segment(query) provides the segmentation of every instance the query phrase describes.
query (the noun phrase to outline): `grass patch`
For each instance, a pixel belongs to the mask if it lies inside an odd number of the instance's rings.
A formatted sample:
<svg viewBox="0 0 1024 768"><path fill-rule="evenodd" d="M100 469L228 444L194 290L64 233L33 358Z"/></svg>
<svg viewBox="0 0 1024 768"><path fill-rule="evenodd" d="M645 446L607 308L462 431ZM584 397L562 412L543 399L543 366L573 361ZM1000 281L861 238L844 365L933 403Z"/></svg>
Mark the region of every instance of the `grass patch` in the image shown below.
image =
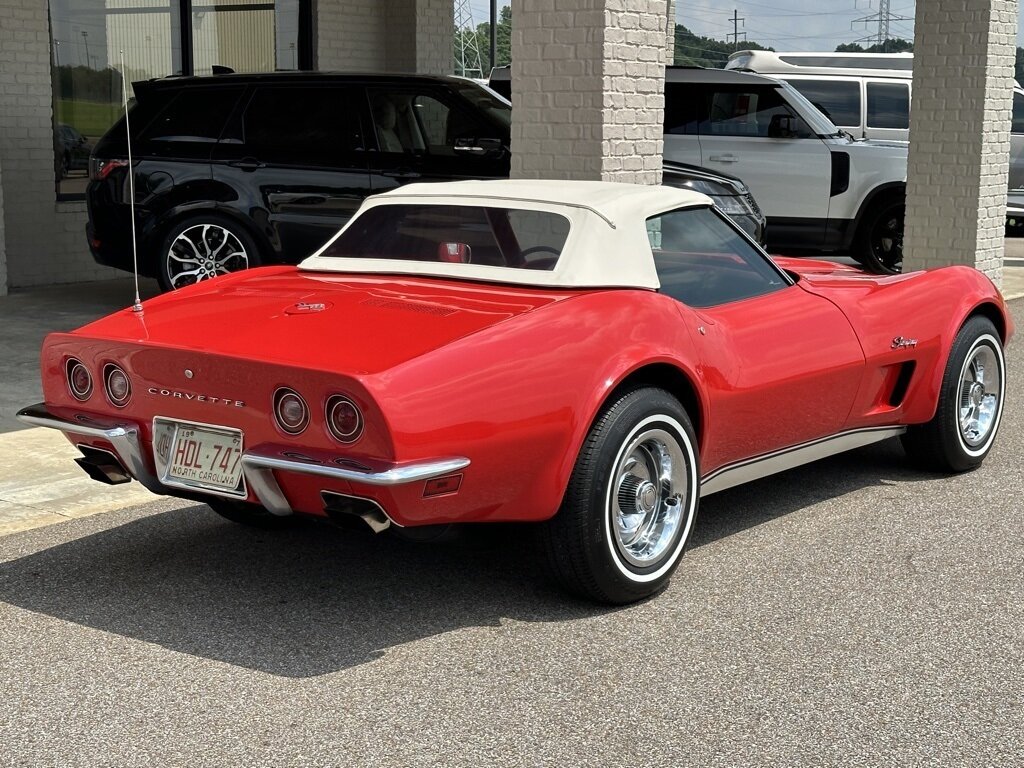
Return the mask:
<svg viewBox="0 0 1024 768"><path fill-rule="evenodd" d="M64 99L56 101L56 122L70 125L91 140L97 139L104 134L115 121L120 118L123 113L123 108L120 103L96 102L80 100Z"/></svg>

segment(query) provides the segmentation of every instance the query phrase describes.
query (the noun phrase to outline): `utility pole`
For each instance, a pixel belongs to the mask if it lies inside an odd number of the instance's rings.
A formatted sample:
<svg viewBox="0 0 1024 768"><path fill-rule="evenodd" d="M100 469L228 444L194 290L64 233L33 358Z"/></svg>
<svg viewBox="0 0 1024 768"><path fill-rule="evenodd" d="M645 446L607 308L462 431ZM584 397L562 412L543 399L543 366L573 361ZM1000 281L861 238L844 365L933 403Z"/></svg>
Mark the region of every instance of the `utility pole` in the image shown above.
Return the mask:
<svg viewBox="0 0 1024 768"><path fill-rule="evenodd" d="M82 30L81 33L85 45L86 59L85 63L87 68L91 68L88 41L88 34L87 30Z"/></svg>
<svg viewBox="0 0 1024 768"><path fill-rule="evenodd" d="M491 0L490 5L490 37L489 41L490 53L490 61L492 70L497 64L497 34L498 12L498 5L497 0Z"/></svg>
<svg viewBox="0 0 1024 768"><path fill-rule="evenodd" d="M734 8L734 13L732 17L726 17L733 22L734 32L727 34L727 37L732 37L732 41L734 45L738 45L738 36L739 38L738 26L740 22L745 22L745 18L741 17L738 17L738 10ZM745 31L744 33L743 32L745 38Z"/></svg>

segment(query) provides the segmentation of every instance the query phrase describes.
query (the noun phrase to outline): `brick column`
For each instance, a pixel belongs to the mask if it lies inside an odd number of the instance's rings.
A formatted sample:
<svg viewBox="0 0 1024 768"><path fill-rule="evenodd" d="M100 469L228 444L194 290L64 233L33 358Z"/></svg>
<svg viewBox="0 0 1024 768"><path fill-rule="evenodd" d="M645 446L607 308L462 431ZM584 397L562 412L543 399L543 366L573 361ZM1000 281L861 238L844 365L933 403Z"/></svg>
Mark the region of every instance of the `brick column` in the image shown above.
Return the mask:
<svg viewBox="0 0 1024 768"><path fill-rule="evenodd" d="M975 266L1001 284L1010 133L1017 10L1017 0L931 0L916 3L912 109L908 171L904 271L934 266L961 264Z"/></svg>
<svg viewBox="0 0 1024 768"><path fill-rule="evenodd" d="M511 141L513 178L561 178L622 181L651 184L660 183L662 172L664 83L668 2L659 0L512 0L511 70L513 115Z"/></svg>

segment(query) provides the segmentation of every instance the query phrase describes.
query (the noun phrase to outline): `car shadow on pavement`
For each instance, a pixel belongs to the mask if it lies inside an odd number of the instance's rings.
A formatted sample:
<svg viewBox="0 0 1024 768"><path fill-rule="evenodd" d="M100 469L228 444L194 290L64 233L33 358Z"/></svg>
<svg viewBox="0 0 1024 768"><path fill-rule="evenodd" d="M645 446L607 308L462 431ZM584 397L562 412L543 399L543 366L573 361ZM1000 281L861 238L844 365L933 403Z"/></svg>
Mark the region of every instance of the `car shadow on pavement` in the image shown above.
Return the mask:
<svg viewBox="0 0 1024 768"><path fill-rule="evenodd" d="M900 482L933 481L943 475L912 468L898 440L894 438L833 456L772 476L714 494L701 501L697 524L691 537L689 548L694 549L800 510L814 504L865 488Z"/></svg>
<svg viewBox="0 0 1024 768"><path fill-rule="evenodd" d="M290 678L319 676L376 659L395 646L462 628L496 626L505 618L520 621L563 621L604 614L613 609L570 599L544 581L530 526L480 526L463 540L450 543L418 543L310 523L283 531L265 532L222 521L203 504L139 518L0 565L0 600L35 612L201 657ZM894 479L911 480L935 477L906 471L899 447L876 446L708 498L693 536L697 548L825 499Z"/></svg>
<svg viewBox="0 0 1024 768"><path fill-rule="evenodd" d="M566 598L541 578L529 528L499 525L450 543L421 543L309 522L280 532L255 530L222 520L203 504L140 518L0 565L0 600L32 611L182 652L293 679L319 676L373 660L402 644L466 627L498 626L503 617L526 621L560 621L604 613L613 610Z"/></svg>

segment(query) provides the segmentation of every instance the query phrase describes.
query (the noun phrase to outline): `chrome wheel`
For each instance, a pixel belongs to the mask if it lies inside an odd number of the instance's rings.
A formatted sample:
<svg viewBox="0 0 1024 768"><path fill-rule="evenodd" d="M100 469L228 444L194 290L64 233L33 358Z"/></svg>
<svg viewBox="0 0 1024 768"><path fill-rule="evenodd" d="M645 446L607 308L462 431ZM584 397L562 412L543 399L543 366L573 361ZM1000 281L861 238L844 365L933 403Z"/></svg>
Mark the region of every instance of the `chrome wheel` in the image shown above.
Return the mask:
<svg viewBox="0 0 1024 768"><path fill-rule="evenodd" d="M168 249L165 266L168 282L173 290L213 277L248 268L250 264L249 254L238 236L219 224L206 223L187 227L174 238Z"/></svg>
<svg viewBox="0 0 1024 768"><path fill-rule="evenodd" d="M570 591L606 603L623 604L649 597L665 587L684 554L699 505L699 459L696 436L688 413L674 396L658 387L640 387L614 395L598 414L582 444L558 513L541 526L540 537L551 574Z"/></svg>
<svg viewBox="0 0 1024 768"><path fill-rule="evenodd" d="M677 438L662 428L650 428L634 436L620 454L609 491L609 503L616 548L626 562L638 568L648 567L658 562L677 540L677 534L684 517L689 491L687 463Z"/></svg>
<svg viewBox="0 0 1024 768"><path fill-rule="evenodd" d="M998 419L1002 389L1002 375L1000 363L995 350L988 344L978 343L969 355L962 368L959 385L959 423L961 439L969 449L974 449L985 443Z"/></svg>
<svg viewBox="0 0 1024 768"><path fill-rule="evenodd" d="M1005 399L1006 373L1001 334L990 319L978 315L967 319L955 337L944 369L934 416L926 423L909 425L901 440L910 460L924 469L945 472L965 472L979 467L994 444Z"/></svg>

